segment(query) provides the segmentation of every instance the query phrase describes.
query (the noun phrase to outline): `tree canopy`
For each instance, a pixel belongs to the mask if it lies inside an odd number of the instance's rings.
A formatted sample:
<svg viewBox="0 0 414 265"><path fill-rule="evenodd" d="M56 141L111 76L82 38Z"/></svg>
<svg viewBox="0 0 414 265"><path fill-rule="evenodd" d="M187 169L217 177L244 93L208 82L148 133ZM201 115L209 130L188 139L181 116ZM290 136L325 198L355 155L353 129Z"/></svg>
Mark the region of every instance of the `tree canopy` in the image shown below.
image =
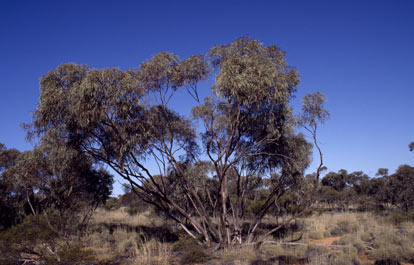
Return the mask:
<svg viewBox="0 0 414 265"><path fill-rule="evenodd" d="M34 113L31 133L45 139L56 137L67 146L93 158L95 162L109 166L131 185L131 190L143 200L155 206L177 222L190 235L208 245L214 242L218 248L235 243L260 243L268 234L258 234L257 227L263 217L289 189L302 187L303 210L309 206L313 192L308 187L316 187L316 183L305 185L304 171L311 161L312 146L297 129L298 124L303 125L310 133L320 155L320 164L314 177L318 179L322 164L322 154L316 140L316 131L319 123L328 118L328 112L323 109L324 97L321 93L305 96L303 111L301 117L294 117L290 102L299 83L299 75L294 67L289 66L285 59L285 53L276 46L266 46L258 41L243 37L229 44L214 46L206 54L196 55L183 59L169 52L161 52L142 64L137 69L121 70L116 68L94 69L84 65L62 64L42 77L40 83L41 91L40 102ZM248 231L242 231L247 197L254 182L264 180L269 190L253 214ZM171 98L180 90L186 91L194 100L187 116L171 108ZM199 97L198 83L214 77L210 95L204 98ZM203 188L213 182L217 189L207 191ZM218 223L212 219L212 208L219 218ZM148 160L157 164L157 170L147 165ZM268 233L275 231L281 227L276 227Z"/></svg>

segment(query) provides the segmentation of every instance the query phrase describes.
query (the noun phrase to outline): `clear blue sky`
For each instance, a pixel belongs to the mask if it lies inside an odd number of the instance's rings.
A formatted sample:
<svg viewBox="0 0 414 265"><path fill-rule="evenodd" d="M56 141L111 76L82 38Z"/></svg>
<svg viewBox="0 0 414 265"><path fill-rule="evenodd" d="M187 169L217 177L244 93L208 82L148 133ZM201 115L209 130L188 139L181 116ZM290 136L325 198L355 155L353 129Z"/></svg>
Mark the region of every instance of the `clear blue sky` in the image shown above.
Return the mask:
<svg viewBox="0 0 414 265"><path fill-rule="evenodd" d="M389 168L392 172L401 164L414 164L414 154L408 151L408 143L414 139L414 1L228 1L122 1L12 1L2 0L0 8L0 120L1 124L0 141L11 147L21 150L32 149L31 144L25 142L25 133L20 127L21 123L30 121L30 111L35 110L39 94L39 77L63 62L72 62L98 68L116 66L122 69L134 68L157 52L168 50L182 57L205 52L214 45L228 43L241 36L247 36L262 41L265 45L276 44L286 51L288 63L296 67L302 76L294 106L299 106L302 95L319 90L327 96L331 119L321 128L320 139L325 156L325 163L329 170L336 171L342 168L352 171L361 170L373 176L379 167Z"/></svg>

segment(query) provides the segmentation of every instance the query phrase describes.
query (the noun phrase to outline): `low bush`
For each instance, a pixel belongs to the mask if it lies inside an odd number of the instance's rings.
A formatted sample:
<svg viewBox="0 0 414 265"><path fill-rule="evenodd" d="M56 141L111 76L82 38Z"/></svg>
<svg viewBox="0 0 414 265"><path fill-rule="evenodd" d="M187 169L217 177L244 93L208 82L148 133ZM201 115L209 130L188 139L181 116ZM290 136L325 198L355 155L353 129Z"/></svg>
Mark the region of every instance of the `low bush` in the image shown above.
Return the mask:
<svg viewBox="0 0 414 265"><path fill-rule="evenodd" d="M59 237L57 232L46 219L44 215L36 215L38 216L29 215L24 219L22 223L12 227L5 231L0 233L0 260L5 263L9 260L19 260L23 256L29 254L37 256L38 259L44 259L51 255L55 248L55 240Z"/></svg>
<svg viewBox="0 0 414 265"><path fill-rule="evenodd" d="M176 243L174 243L172 247L172 251L176 252L180 252L182 255L180 260L182 265L183 264L188 264L199 263L204 262L210 259L210 255L207 254L204 250L202 246L198 244L198 242L192 238L186 237L184 237L179 239Z"/></svg>
<svg viewBox="0 0 414 265"><path fill-rule="evenodd" d="M414 221L414 212L408 212L404 213L392 213L388 215L386 219L391 223L394 224L398 225L404 222Z"/></svg>
<svg viewBox="0 0 414 265"><path fill-rule="evenodd" d="M373 238L370 234L365 232L361 232L360 235L361 240L365 242L370 242Z"/></svg>
<svg viewBox="0 0 414 265"><path fill-rule="evenodd" d="M357 231L358 230L358 226L357 224L347 220L341 220L330 230L330 234L333 236L340 236L348 233L352 233Z"/></svg>
<svg viewBox="0 0 414 265"><path fill-rule="evenodd" d="M354 236L352 235L346 235L337 240L336 239L333 243L337 245L350 245L354 247L358 252L359 253L364 251L365 249L363 242Z"/></svg>
<svg viewBox="0 0 414 265"><path fill-rule="evenodd" d="M342 249L342 253L339 254L334 260L332 264L335 265L359 265L361 264L358 258L357 253L357 248L356 250L353 246L349 245L348 247Z"/></svg>

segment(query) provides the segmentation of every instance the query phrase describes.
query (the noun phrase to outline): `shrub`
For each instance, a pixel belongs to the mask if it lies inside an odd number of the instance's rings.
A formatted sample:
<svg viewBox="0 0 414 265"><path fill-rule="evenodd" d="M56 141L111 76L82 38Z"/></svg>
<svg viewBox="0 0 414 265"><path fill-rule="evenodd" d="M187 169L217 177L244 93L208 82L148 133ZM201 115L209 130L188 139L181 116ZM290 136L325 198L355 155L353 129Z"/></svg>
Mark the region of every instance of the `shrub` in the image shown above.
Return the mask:
<svg viewBox="0 0 414 265"><path fill-rule="evenodd" d="M329 230L325 230L323 233L324 238L325 237L329 237L332 236Z"/></svg>
<svg viewBox="0 0 414 265"><path fill-rule="evenodd" d="M414 212L407 212L405 213L392 213L387 216L387 220L393 224L399 225L400 224L404 222L413 221L414 221Z"/></svg>
<svg viewBox="0 0 414 265"><path fill-rule="evenodd" d="M117 252L123 255L132 256L134 255L135 251L135 249L145 241L146 241L144 236L142 234L134 232L129 232L122 229L117 229L112 233L112 238L115 243L116 249Z"/></svg>
<svg viewBox="0 0 414 265"><path fill-rule="evenodd" d="M183 254L183 255L180 260L181 262L181 264L186 264L201 263L206 261L210 259L210 256L204 252L204 250L200 247L193 247L195 246L188 248Z"/></svg>
<svg viewBox="0 0 414 265"><path fill-rule="evenodd" d="M381 259L384 260L388 259L399 260L409 261L411 262L413 258L413 251L412 249L396 245L391 244L387 244L383 243L379 248L374 250L370 255L372 257L379 260Z"/></svg>
<svg viewBox="0 0 414 265"><path fill-rule="evenodd" d="M332 243L339 245L352 245L358 252L359 253L365 250L365 246L364 246L363 242L362 242L356 238L350 235L347 235L342 237L338 240L336 240Z"/></svg>
<svg viewBox="0 0 414 265"><path fill-rule="evenodd" d="M40 258L44 258L50 255L50 252L46 251L46 246L53 248L54 242L58 237L58 233L47 221L43 215L39 215L35 216L31 215L25 218L22 223L8 229L0 234L0 261L2 258L2 263L6 263L9 260L16 260L20 258L21 254L26 253L36 253ZM43 245L39 250L35 249Z"/></svg>
<svg viewBox="0 0 414 265"><path fill-rule="evenodd" d="M333 260L333 265L359 265L361 264L358 259L359 258L353 257L352 256L342 253L337 257L336 257L334 261Z"/></svg>
<svg viewBox="0 0 414 265"><path fill-rule="evenodd" d="M191 245L197 244L197 241L192 238L188 237L181 237L179 240L172 245L172 251L177 252L185 251L185 249L189 246L193 246Z"/></svg>
<svg viewBox="0 0 414 265"><path fill-rule="evenodd" d="M334 265L360 265L360 262L357 255L357 249L350 245L346 248L342 248L343 252L341 253L334 259L333 264Z"/></svg>
<svg viewBox="0 0 414 265"><path fill-rule="evenodd" d="M120 208L122 206L120 201L119 199L114 197L110 197L105 203L103 206L104 209L108 211L111 210L116 210Z"/></svg>
<svg viewBox="0 0 414 265"><path fill-rule="evenodd" d="M57 231L47 222L46 218L42 215L32 216L34 215L30 215L25 218L23 222L7 230L1 234L1 239L7 242L12 243L20 243L24 241L30 242L39 241L50 241L58 237Z"/></svg>
<svg viewBox="0 0 414 265"><path fill-rule="evenodd" d="M336 226L331 229L330 232L332 236L339 236L348 233L356 232L358 229L358 225L351 222L347 220L340 220L336 225Z"/></svg>
<svg viewBox="0 0 414 265"><path fill-rule="evenodd" d="M358 241L357 241L353 243L353 246L357 249L358 253L363 253L361 252L365 251L365 246L362 242Z"/></svg>
<svg viewBox="0 0 414 265"><path fill-rule="evenodd" d="M181 252L182 254L181 260L181 264L187 264L198 263L207 261L210 257L203 249L202 246L199 245L197 241L192 238L186 237L182 237L184 238L180 238L177 242L173 244L172 249L175 252Z"/></svg>
<svg viewBox="0 0 414 265"><path fill-rule="evenodd" d="M360 237L362 241L367 242L371 241L373 238L370 234L365 232L361 232Z"/></svg>

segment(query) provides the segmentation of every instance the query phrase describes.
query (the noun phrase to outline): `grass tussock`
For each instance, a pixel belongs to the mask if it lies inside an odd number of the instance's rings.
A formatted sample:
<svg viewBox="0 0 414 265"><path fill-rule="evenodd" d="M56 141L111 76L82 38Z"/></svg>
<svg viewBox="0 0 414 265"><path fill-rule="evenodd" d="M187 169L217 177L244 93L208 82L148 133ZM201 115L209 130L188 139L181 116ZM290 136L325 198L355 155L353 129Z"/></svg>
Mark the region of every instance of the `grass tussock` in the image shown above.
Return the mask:
<svg viewBox="0 0 414 265"><path fill-rule="evenodd" d="M144 243L140 245L135 247L135 255L134 260L136 265L166 265L171 264L172 254L170 246L166 243L158 242L154 240L149 241Z"/></svg>

